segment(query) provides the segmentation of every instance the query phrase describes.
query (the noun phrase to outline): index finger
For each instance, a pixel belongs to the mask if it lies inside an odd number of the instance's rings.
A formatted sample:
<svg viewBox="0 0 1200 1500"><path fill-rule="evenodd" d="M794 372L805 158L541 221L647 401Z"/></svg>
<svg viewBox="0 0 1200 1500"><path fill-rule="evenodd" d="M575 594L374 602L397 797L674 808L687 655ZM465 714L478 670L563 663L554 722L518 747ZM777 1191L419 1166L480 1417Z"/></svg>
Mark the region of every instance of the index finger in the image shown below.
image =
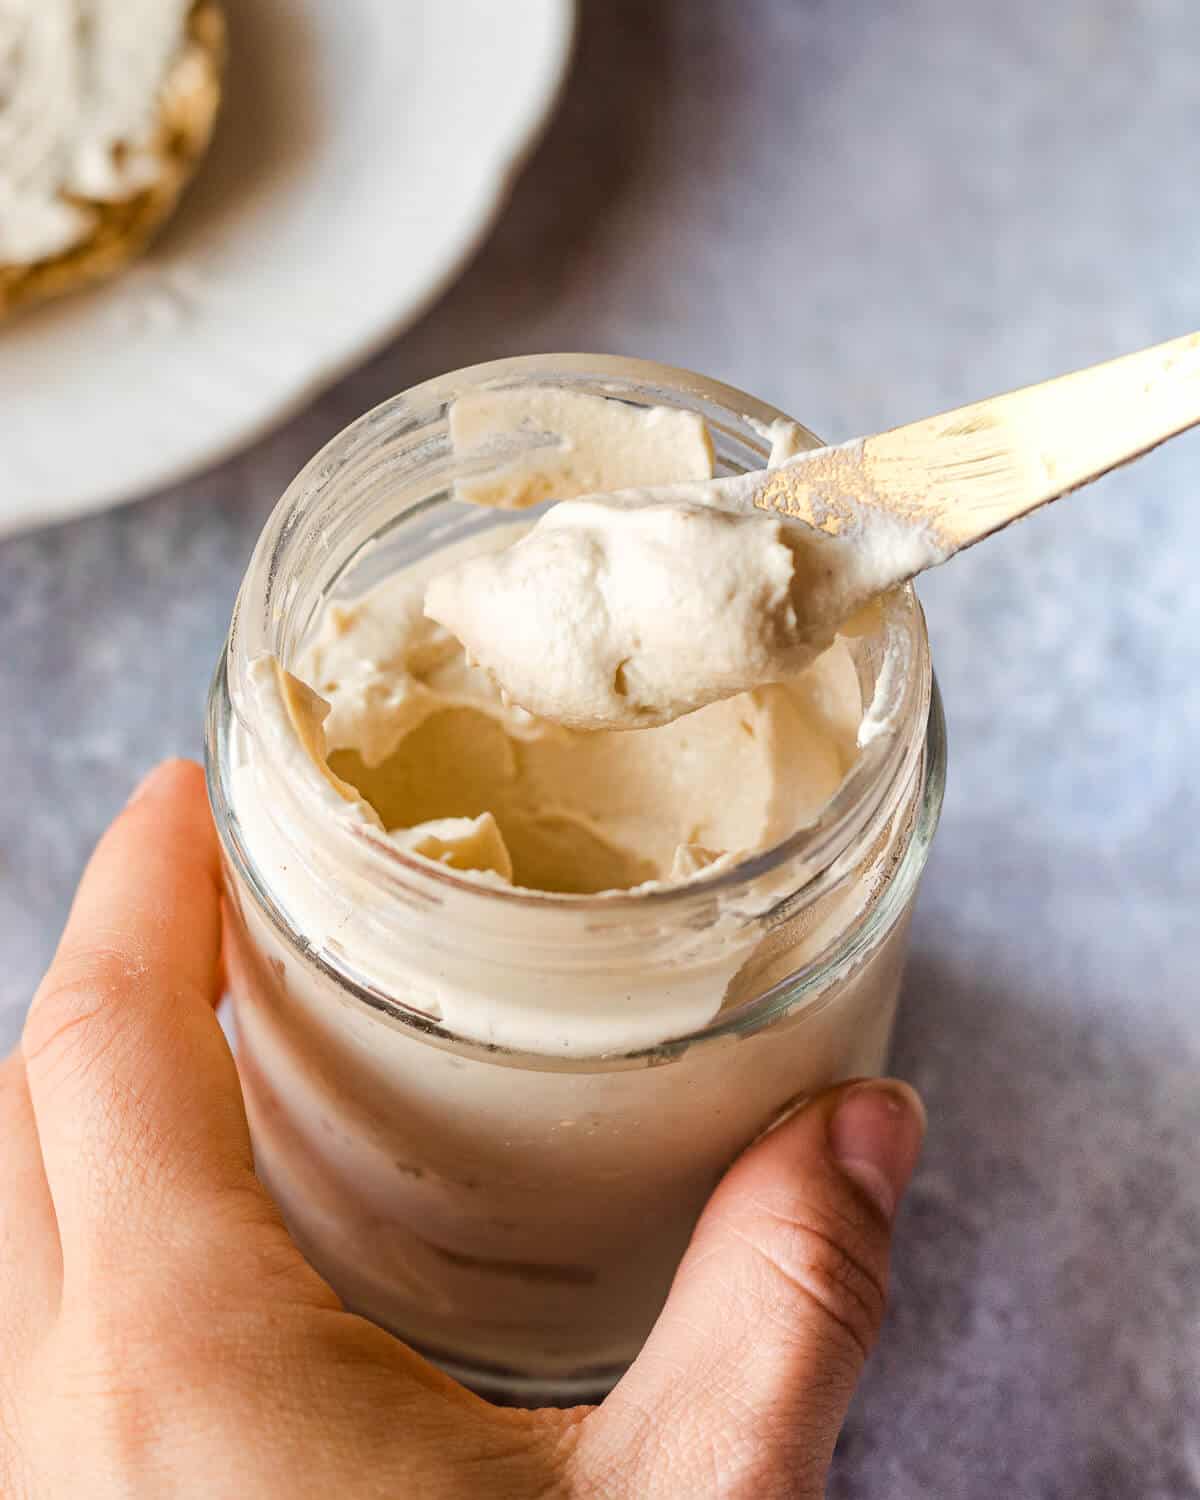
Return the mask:
<svg viewBox="0 0 1200 1500"><path fill-rule="evenodd" d="M199 766L183 761L166 763L151 774L101 840L83 876L60 946L30 1010L22 1043L45 1169L62 1239L64 1263L101 1243L168 1234L190 1202L253 1176L249 1140L234 1063L213 1011L219 982L220 914L219 856Z"/></svg>

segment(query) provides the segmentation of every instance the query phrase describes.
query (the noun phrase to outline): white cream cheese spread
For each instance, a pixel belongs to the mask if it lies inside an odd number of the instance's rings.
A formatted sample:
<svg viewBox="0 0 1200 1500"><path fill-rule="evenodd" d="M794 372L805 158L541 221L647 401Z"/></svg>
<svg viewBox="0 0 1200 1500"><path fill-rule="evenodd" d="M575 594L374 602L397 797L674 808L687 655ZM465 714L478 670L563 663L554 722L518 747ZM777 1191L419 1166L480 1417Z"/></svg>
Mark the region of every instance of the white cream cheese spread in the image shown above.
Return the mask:
<svg viewBox="0 0 1200 1500"><path fill-rule="evenodd" d="M555 386L474 392L455 400L447 421L454 450L467 467L479 462L483 471L458 478L456 498L473 504L518 510L548 499L559 500L621 488L709 478L713 472L713 448L706 425L698 413L667 407L641 407Z"/></svg>
<svg viewBox="0 0 1200 1500"><path fill-rule="evenodd" d="M576 729L633 729L664 724L718 700L795 677L831 645L842 624L910 565L913 571L936 559L928 538L883 512L854 506L831 534L759 509L753 504L758 478L749 473L710 484L698 480L585 495L548 509L534 528L510 548L467 560L430 580L425 611L454 634L512 700L532 713ZM796 454L796 439L786 424L775 424L772 467Z"/></svg>
<svg viewBox="0 0 1200 1500"><path fill-rule="evenodd" d="M854 761L862 701L848 652L837 648L803 677L724 700L671 724L637 733L573 731L505 702L487 672L469 664L457 640L422 614L423 569L397 574L351 605L331 605L297 670L328 708L318 755L341 784L361 796L360 816L381 825L399 846L486 877L548 892L587 893L678 881L781 840L818 814Z"/></svg>
<svg viewBox="0 0 1200 1500"><path fill-rule="evenodd" d="M96 215L89 203L122 200L152 184L162 169L154 138L163 83L182 45L191 0L0 0L0 264L27 264L65 252L86 239L95 227Z"/></svg>

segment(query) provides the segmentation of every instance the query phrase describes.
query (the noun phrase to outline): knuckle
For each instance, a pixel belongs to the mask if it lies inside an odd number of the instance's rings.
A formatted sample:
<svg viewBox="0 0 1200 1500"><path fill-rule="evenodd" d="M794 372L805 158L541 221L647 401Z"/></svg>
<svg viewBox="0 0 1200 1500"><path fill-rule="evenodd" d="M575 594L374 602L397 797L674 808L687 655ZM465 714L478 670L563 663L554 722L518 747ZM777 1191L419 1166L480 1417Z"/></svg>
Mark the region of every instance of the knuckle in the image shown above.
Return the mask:
<svg viewBox="0 0 1200 1500"><path fill-rule="evenodd" d="M777 1211L761 1211L753 1227L753 1242L775 1285L774 1291L794 1305L798 1299L806 1317L817 1321L837 1344L853 1343L855 1353L865 1358L875 1343L886 1306L886 1283L884 1257L860 1230L832 1215L824 1215L806 1206L803 1210L784 1214Z"/></svg>
<svg viewBox="0 0 1200 1500"><path fill-rule="evenodd" d="M152 1493L146 1486L152 1473L161 1472L172 1403L183 1387L164 1392L154 1352L130 1341L127 1326L92 1309L84 1320L73 1314L61 1320L24 1372L22 1398L26 1420L15 1429L11 1471L34 1480L28 1489L0 1486L3 1496L92 1494L101 1474L124 1493ZM0 1453L0 1478L5 1478L4 1461Z"/></svg>
<svg viewBox="0 0 1200 1500"><path fill-rule="evenodd" d="M119 1001L130 985L141 977L144 969L117 946L99 944L57 957L39 989L26 1019L21 1046L26 1065L41 1070L60 1067L71 1073L86 1068L114 1039L121 1010Z"/></svg>
<svg viewBox="0 0 1200 1500"><path fill-rule="evenodd" d="M168 1419L163 1389L170 1390L169 1381L157 1388L133 1370L127 1349L122 1359L113 1350L87 1364L80 1362L60 1374L54 1405L64 1429L77 1433L86 1470L132 1478L151 1469L155 1454L162 1448Z"/></svg>

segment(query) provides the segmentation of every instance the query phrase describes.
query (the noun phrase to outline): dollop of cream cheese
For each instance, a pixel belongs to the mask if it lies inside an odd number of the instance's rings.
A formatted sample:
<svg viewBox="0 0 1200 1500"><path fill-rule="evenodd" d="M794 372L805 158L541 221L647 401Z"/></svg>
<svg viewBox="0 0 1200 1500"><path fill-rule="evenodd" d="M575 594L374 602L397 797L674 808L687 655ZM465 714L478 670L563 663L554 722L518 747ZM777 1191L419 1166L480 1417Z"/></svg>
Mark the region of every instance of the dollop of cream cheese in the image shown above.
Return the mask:
<svg viewBox="0 0 1200 1500"><path fill-rule="evenodd" d="M701 504L625 504L617 497L573 500L553 507L529 534L504 551L472 559L431 580L425 599L426 613L453 632L518 705L540 716L577 729L641 728L669 723L699 706L799 674L818 652L799 634L795 596L796 560L779 520L716 510Z"/></svg>
<svg viewBox="0 0 1200 1500"><path fill-rule="evenodd" d="M63 253L88 238L98 219L89 202L121 201L152 184L163 169L154 143L162 86L183 42L190 0L0 0L0 263L23 265Z"/></svg>
<svg viewBox="0 0 1200 1500"><path fill-rule="evenodd" d="M673 431L668 420L692 414L664 411L655 424L642 411L592 397L555 392L538 419L580 431L583 453L616 440L618 454L632 446L621 430L654 435L667 451L632 474L640 484L609 494L584 493L578 482L602 473L629 477L630 468L593 461L575 465L569 485L533 529L508 548L468 559L430 579L424 610L462 642L470 659L486 670L512 701L537 716L580 730L642 729L667 724L703 706L797 676L831 645L840 626L868 603L913 541L891 517L864 512L839 534L824 533L755 507L756 474L738 475L711 484L711 446L697 447L685 425ZM487 406L471 428L489 424L493 444L529 426L532 420L514 403ZM546 495L520 476L535 466L531 455L506 466L502 479L475 497L501 506L507 493ZM781 419L765 432L772 442L768 468L778 468L804 452L799 428ZM666 470L673 442L679 444L681 469L667 489L646 474ZM599 425L592 406L610 408Z"/></svg>
<svg viewBox="0 0 1200 1500"><path fill-rule="evenodd" d="M425 613L451 631L512 700L534 714L577 729L633 729L666 724L713 702L796 676L830 646L841 627L883 590L946 555L938 540L879 509L845 502L834 529L824 531L756 507L761 474L752 472L711 482L695 481L586 496L550 507L532 530L507 550L466 561L430 580ZM777 442L781 459L794 445L785 431Z"/></svg>

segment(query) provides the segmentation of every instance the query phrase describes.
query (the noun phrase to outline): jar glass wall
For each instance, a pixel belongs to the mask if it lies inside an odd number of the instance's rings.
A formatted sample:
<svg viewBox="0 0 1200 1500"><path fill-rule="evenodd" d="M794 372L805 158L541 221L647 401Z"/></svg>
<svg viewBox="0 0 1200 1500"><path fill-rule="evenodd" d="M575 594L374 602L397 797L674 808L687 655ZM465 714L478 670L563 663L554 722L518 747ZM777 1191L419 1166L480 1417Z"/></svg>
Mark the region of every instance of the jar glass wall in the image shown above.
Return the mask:
<svg viewBox="0 0 1200 1500"><path fill-rule="evenodd" d="M863 700L888 728L870 740L821 816L780 844L705 880L667 888L571 897L489 886L330 820L315 766L257 715L250 674L263 654L292 667L323 608L480 531L530 519L457 503L452 484L464 469L447 436L447 406L467 391L554 384L639 405L684 407L706 418L722 474L763 465L776 412L742 393L682 371L621 358L550 356L505 361L446 376L385 403L336 438L297 477L269 522L246 574L209 703L209 786L224 852L232 915L228 962L241 1073L259 1169L306 1254L352 1307L386 1326L477 1387L508 1396L581 1398L610 1383L641 1347L705 1198L730 1160L788 1101L842 1078L881 1071L890 1039L911 904L940 809L945 740L921 612L910 589L889 599L875 628L849 642ZM456 1034L438 1000L447 985L474 989L504 1020L497 1033ZM577 996L621 1008L630 1044L615 1052L590 1043Z"/></svg>

